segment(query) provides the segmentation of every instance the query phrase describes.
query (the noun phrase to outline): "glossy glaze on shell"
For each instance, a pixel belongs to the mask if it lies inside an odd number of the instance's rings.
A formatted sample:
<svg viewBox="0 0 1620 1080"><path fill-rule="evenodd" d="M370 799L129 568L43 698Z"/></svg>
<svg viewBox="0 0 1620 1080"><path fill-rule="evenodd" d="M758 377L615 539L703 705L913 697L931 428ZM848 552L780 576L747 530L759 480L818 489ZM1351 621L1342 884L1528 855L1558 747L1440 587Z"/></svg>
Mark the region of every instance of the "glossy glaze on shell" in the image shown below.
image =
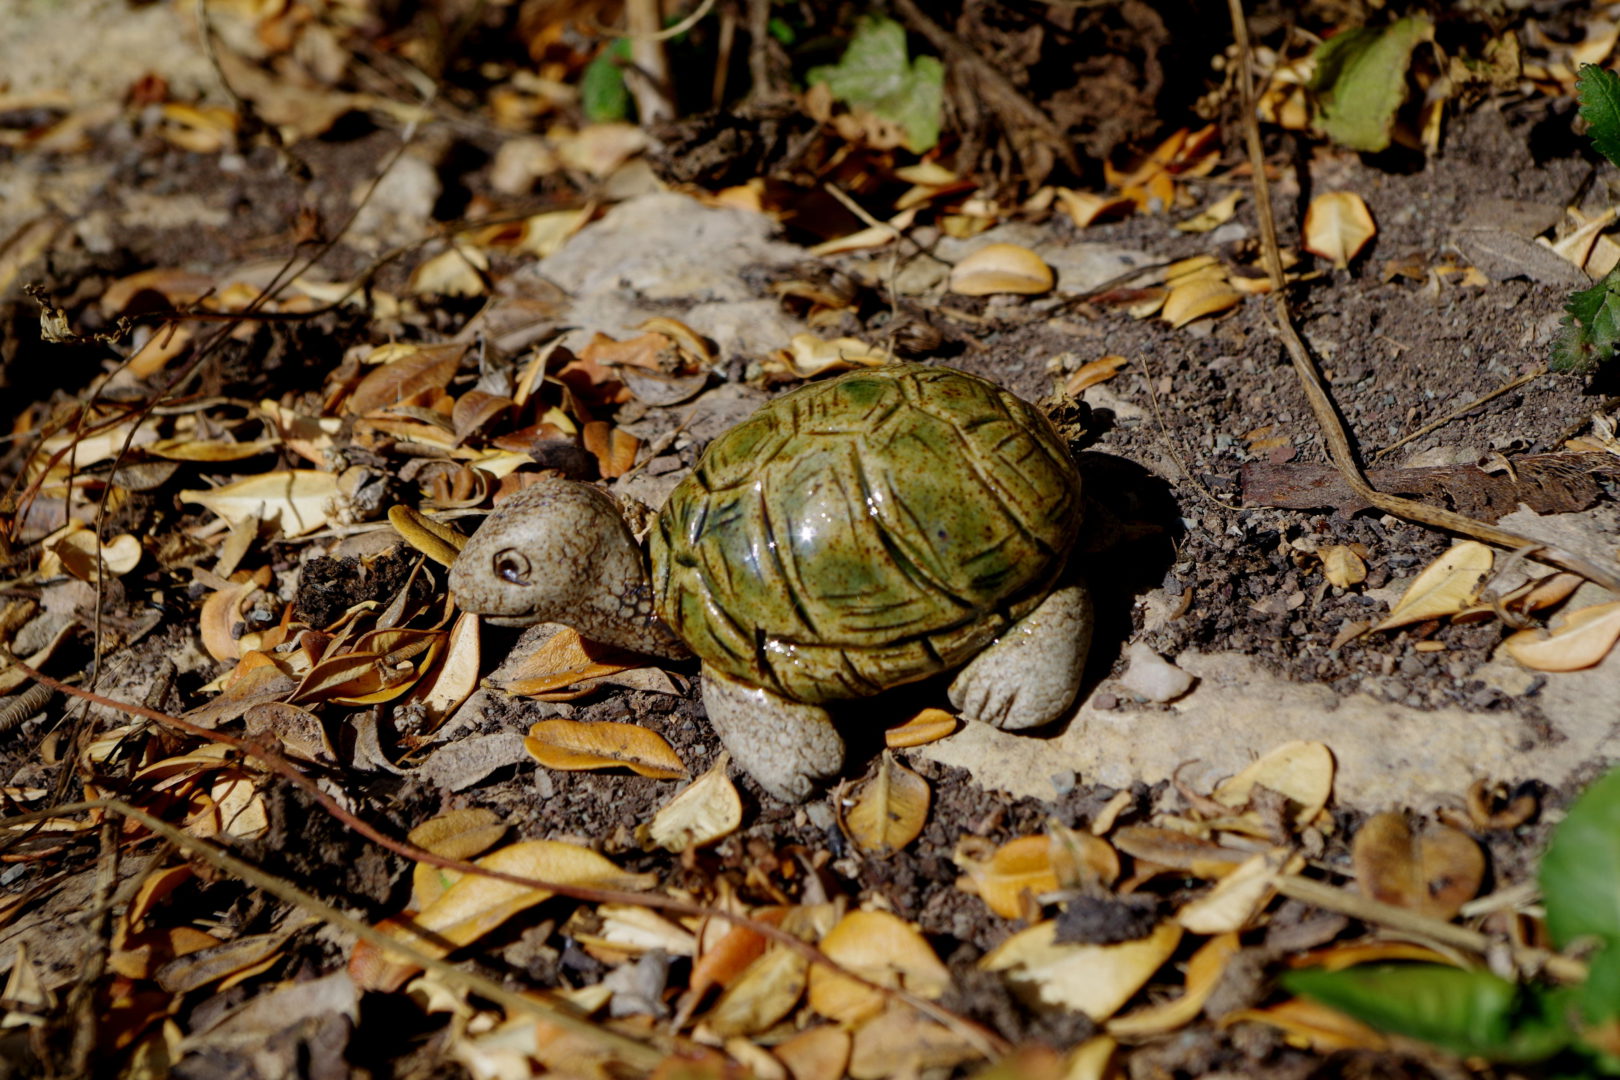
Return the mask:
<svg viewBox="0 0 1620 1080"><path fill-rule="evenodd" d="M1080 517L1079 477L1057 433L1034 407L986 380L953 369L906 364L859 371L782 396L710 445L695 469L673 492L651 537L654 596L660 616L704 661L740 680L806 703L863 696L962 665L1047 594L1072 545Z"/></svg>

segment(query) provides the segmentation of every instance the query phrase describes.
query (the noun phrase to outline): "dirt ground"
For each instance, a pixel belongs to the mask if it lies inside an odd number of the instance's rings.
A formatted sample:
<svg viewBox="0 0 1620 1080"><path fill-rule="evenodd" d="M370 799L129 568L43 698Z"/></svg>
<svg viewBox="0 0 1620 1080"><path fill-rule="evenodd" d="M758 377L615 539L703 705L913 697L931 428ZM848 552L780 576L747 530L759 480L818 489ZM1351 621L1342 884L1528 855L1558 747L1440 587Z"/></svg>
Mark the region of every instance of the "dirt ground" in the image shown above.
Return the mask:
<svg viewBox="0 0 1620 1080"><path fill-rule="evenodd" d="M482 686L424 731L420 714L320 701L326 747L296 758L342 806L396 838L448 810L489 809L514 837L579 843L692 902L875 906L915 925L950 974L938 1003L1008 1046L1072 1050L1104 1032L1083 1010L1034 1007L979 962L1037 919L997 917L959 884L964 836L994 847L1060 825L1139 825L1209 809L1193 798L1285 742L1322 742L1334 758L1333 800L1299 845L1324 874L1349 874L1351 837L1371 813L1409 810L1419 822L1460 820L1475 782L1535 799L1541 813L1468 830L1487 856L1483 895L1527 881L1559 811L1620 752L1620 651L1581 672L1529 672L1500 650L1511 629L1495 617L1367 632L1456 538L1367 509L1323 480L1332 466L1262 295L1181 327L1130 312L1157 267L1206 254L1254 271L1259 235L1251 196L1214 232L1178 232L1175 222L1249 184L1232 104L1221 115L1219 167L1181 181L1188 207L1081 227L1049 206L1003 212L989 230L964 240L926 216L902 244L815 257L808 246L863 224L813 190L779 216L718 205L651 146L600 176L562 170L515 198L496 181L503 138L463 83L421 124L360 113L281 148L244 130L222 150L185 150L130 87L161 81L169 100L219 100L183 5L27 0L0 64L0 133L42 129L83 113L82 131L0 143L0 404L14 434L5 445L8 647L25 658L65 635L39 666L60 679L99 667L100 694L237 734L249 705L294 697L293 682L222 712L218 679L240 668L206 639L210 598L260 571L258 599L221 624L230 642L296 622L323 631L364 606L444 613L443 568L419 561L381 514L433 491L442 517L470 534L497 488L448 496L404 468L454 456L357 434L354 415L334 411L327 468L376 487L300 537L264 525L220 574L231 532L182 494L264 471L318 468L283 446L253 460L136 458L162 474L120 487L101 532L138 538L143 562L98 588L68 572L40 577L41 541L67 520L61 496L25 498L42 427L135 348L117 318L177 307L171 277L153 278L116 311L101 300L143 270L260 287L294 250L321 257L305 274L313 308L365 273L368 299L307 317L292 306L226 337L157 415L199 417L191 438L236 437L263 400L311 419L361 381L360 355L386 343L471 343L450 385L462 395L558 340L580 355L596 333L625 341L651 317L680 319L714 344L715 359L694 395L587 401L582 413L636 439L635 470L607 485L655 508L715 436L797 381L764 363L797 332L884 342L900 321L926 330L929 358L987 377L1045 408L1077 454L1089 516L1077 557L1099 620L1080 698L1068 720L1029 736L964 725L947 739L895 753L932 791L925 825L900 851L876 857L849 835L846 788L784 806L734 767L742 825L702 851L671 854L639 834L687 781L539 766L522 741L537 720L632 723L662 736L694 778L721 760L692 662L552 702ZM1611 452L1536 471L1616 406L1614 378L1541 374L1379 458L1382 448L1544 364L1571 285L1481 256L1479 235L1611 206L1615 173L1583 146L1568 96L1501 92L1454 108L1435 154L1354 155L1300 132L1265 131L1281 244L1297 252L1306 206L1322 191L1355 191L1372 210L1377 236L1345 269L1314 259L1292 307L1362 459L1392 486L1612 564L1620 547L1620 461ZM489 1030L428 998L334 983L356 952L353 935L221 869L199 867L151 899L141 884L185 859L149 833L80 816L77 830L9 831L0 882L0 970L11 971L0 1077L86 1068L95 1075L525 1075L451 1048ZM1243 950L1196 1021L1126 1044L1118 1065L1128 1076L1457 1076L1462 1066L1415 1048L1317 1043L1239 1013L1276 1004L1275 968L1287 955L1363 934L1363 924L1281 897L1244 931ZM0 773L15 812L113 794L195 828L200 795L230 799L229 787L163 785L198 766L199 737L55 694L1 726ZM229 852L372 925L406 910L426 868L371 843L301 790L240 756L224 755L261 804L265 828L249 838L212 833ZM624 987L632 953L582 945L611 921L604 909L551 902L491 929L452 960L515 991ZM545 253L490 248L477 295L411 291L437 226L475 216L584 208L590 221ZM1131 941L1205 890L1195 873L1166 873L1069 903L1064 941ZM1189 104L1187 48L1146 5L1122 5L1118 53L1091 73ZM1057 270L1057 288L1037 296L970 297L944 290L947 266L995 239L1030 247ZM1105 126L1087 94L1043 102L1078 126L1088 165L1122 146L1152 147L1173 128L1140 92ZM932 681L844 709L850 783L882 768L885 729L946 697ZM227 942L270 942L222 981L137 958L141 936L185 924ZM522 470L596 473L582 437L526 446ZM1191 690L1157 701L1131 687L1142 648L1193 676ZM775 285L837 272L853 297L816 316ZM107 403L148 401L184 360L98 386ZM116 19L125 45L102 65L63 25ZM485 626L477 671L498 681L524 631ZM801 116L746 127L764 143L756 168L814 123ZM1117 375L1071 396L1061 391L1072 372L1108 353L1128 358ZM1033 40L986 16L976 46L1006 61ZM1360 552L1365 581L1331 585L1318 553L1340 545ZM970 1074L978 1056L897 1065L896 1075ZM39 299L66 316L72 340L43 341ZM690 966L678 957L651 997L672 1002ZM408 404L401 420L448 426L448 408ZM1535 559L1500 554L1504 592ZM620 1027L654 1042L668 1033L632 1019ZM99 496L113 465L86 463ZM1130 1000L1162 1000L1179 975ZM1581 25L1585 4L1546 25ZM1607 598L1588 583L1569 606ZM195 340L227 323L189 321ZM888 217L894 182L870 208ZM86 73L65 88L52 67Z"/></svg>

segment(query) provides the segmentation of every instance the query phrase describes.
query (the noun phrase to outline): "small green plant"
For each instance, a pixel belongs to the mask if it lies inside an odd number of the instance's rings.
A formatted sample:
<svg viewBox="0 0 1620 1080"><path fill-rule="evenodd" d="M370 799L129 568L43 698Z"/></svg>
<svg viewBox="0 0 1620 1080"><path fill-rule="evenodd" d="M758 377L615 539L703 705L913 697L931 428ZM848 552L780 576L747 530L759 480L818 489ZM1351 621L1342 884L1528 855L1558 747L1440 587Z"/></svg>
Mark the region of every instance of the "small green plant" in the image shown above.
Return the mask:
<svg viewBox="0 0 1620 1080"><path fill-rule="evenodd" d="M1554 345L1549 367L1555 371L1587 374L1612 359L1620 339L1620 265L1590 288L1573 293L1567 303L1563 327ZM1595 149L1612 163L1620 167L1620 77L1608 70L1594 65L1584 65L1580 72L1577 86L1581 115L1589 125L1589 136Z"/></svg>
<svg viewBox="0 0 1620 1080"><path fill-rule="evenodd" d="M1466 970L1434 964L1375 964L1335 971L1311 970L1284 975L1284 988L1345 1012L1381 1030L1425 1041L1462 1056L1516 1066L1535 1065L1543 1075L1562 1077L1620 1076L1620 772L1617 768L1587 790L1556 829L1540 870L1548 934L1559 948L1591 949L1586 982L1562 988L1512 982L1484 971Z"/></svg>
<svg viewBox="0 0 1620 1080"><path fill-rule="evenodd" d="M1381 28L1358 28L1340 33L1323 42L1314 52L1314 71L1309 86L1317 101L1316 127L1337 144L1359 151L1380 152L1389 147L1397 113L1407 96L1407 73L1415 47L1433 36L1433 22L1422 14L1403 18Z"/></svg>
<svg viewBox="0 0 1620 1080"><path fill-rule="evenodd" d="M834 98L897 125L905 135L905 148L918 154L932 148L939 140L943 103L944 66L936 56L908 57L905 29L891 18L864 17L838 63L813 68L806 74L810 84L826 83Z"/></svg>

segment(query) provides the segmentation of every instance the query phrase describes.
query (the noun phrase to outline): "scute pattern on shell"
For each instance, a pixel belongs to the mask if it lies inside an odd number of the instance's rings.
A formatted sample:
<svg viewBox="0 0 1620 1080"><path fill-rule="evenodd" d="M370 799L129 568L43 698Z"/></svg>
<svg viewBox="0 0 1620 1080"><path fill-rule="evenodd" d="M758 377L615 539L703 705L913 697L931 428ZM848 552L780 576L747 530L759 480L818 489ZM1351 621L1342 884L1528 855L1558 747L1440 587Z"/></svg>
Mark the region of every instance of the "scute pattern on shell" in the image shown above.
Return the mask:
<svg viewBox="0 0 1620 1080"><path fill-rule="evenodd" d="M701 659L742 680L807 704L863 696L961 665L1046 595L1072 544L1080 519L1079 478L1065 447L1046 419L1025 401L983 379L951 369L908 364L858 371L784 395L710 445L693 473L674 490L650 539L656 605L661 616Z"/></svg>

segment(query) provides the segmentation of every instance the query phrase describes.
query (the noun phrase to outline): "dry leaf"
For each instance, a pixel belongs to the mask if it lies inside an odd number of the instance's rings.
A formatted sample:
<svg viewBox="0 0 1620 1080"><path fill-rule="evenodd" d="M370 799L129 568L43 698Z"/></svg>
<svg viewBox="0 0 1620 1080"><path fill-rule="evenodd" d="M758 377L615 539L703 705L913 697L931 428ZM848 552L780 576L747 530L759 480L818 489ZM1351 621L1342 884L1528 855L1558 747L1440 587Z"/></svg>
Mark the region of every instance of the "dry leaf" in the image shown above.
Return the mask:
<svg viewBox="0 0 1620 1080"><path fill-rule="evenodd" d="M822 952L848 969L882 986L901 986L922 998L937 999L950 986L950 974L915 927L894 915L878 911L857 910L846 914L820 942ZM885 999L880 993L818 964L809 971L809 1003L819 1014L841 1023L855 1024L881 1013Z"/></svg>
<svg viewBox="0 0 1620 1080"><path fill-rule="evenodd" d="M773 1051L786 1068L793 1080L841 1080L848 1066L852 1042L850 1033L835 1025L820 1025L804 1031L775 1047Z"/></svg>
<svg viewBox="0 0 1620 1080"><path fill-rule="evenodd" d="M1005 918L1018 918L1024 916L1024 898L1054 892L1060 887L1057 874L1053 866L1051 837L1043 835L1032 835L1015 839L1002 845L987 859L980 861L960 846L953 859L966 873L957 883L958 888L976 893L994 913Z"/></svg>
<svg viewBox="0 0 1620 1080"><path fill-rule="evenodd" d="M40 560L39 573L42 578L56 577L64 572L81 581L95 583L104 569L112 577L124 576L139 564L142 554L140 542L131 534L121 534L99 547L100 559L97 558L98 544L95 531L74 522L65 534L46 544L46 555Z"/></svg>
<svg viewBox="0 0 1620 1080"><path fill-rule="evenodd" d="M581 440L585 449L597 458L599 470L604 479L612 479L625 475L633 466L641 442L636 437L603 421L592 420L586 423L582 429Z"/></svg>
<svg viewBox="0 0 1620 1080"><path fill-rule="evenodd" d="M525 749L545 767L567 771L625 767L641 775L659 779L679 779L688 775L685 767L672 747L657 733L634 724L611 722L590 723L570 720L552 719L535 722L524 741Z"/></svg>
<svg viewBox="0 0 1620 1080"><path fill-rule="evenodd" d="M472 859L488 850L502 839L508 828L493 811L483 808L463 808L447 811L412 829L406 837L412 845L444 858L464 861ZM464 876L462 872L418 862L413 869L412 907L423 911L438 900L452 885Z"/></svg>
<svg viewBox="0 0 1620 1080"><path fill-rule="evenodd" d="M1262 786L1286 796L1292 806L1297 807L1292 820L1300 827L1309 826L1322 810L1331 794L1334 775L1334 763L1331 751L1322 743L1293 741L1273 749L1236 775L1221 782L1212 794L1213 800L1225 806L1241 809L1250 802L1255 786Z"/></svg>
<svg viewBox="0 0 1620 1080"><path fill-rule="evenodd" d="M1389 615L1372 629L1385 630L1458 613L1470 607L1477 595L1482 581L1491 571L1495 560L1492 549L1476 541L1464 541L1456 544L1421 572L1408 587Z"/></svg>
<svg viewBox="0 0 1620 1080"><path fill-rule="evenodd" d="M411 547L446 567L452 565L468 539L453 527L437 521L413 508L397 504L389 508L387 518L394 529Z"/></svg>
<svg viewBox="0 0 1620 1080"><path fill-rule="evenodd" d="M961 1032L926 1019L914 1009L895 1003L874 1019L854 1031L848 1074L854 1080L887 1080L924 1075L950 1075L954 1067L983 1056L980 1042L970 1040Z"/></svg>
<svg viewBox="0 0 1620 1080"><path fill-rule="evenodd" d="M1229 962L1242 948L1236 932L1228 932L1212 938L1201 947L1187 962L1184 993L1178 998L1142 1008L1124 1016L1110 1020L1106 1026L1109 1034L1132 1038L1165 1033L1179 1029L1196 1019L1221 978Z"/></svg>
<svg viewBox="0 0 1620 1080"><path fill-rule="evenodd" d="M891 217L887 223L868 227L843 237L822 242L807 249L807 253L813 258L823 258L833 255L881 247L894 242L916 217L916 209L906 209Z"/></svg>
<svg viewBox="0 0 1620 1080"><path fill-rule="evenodd" d="M644 659L615 648L586 640L570 628L564 628L545 640L537 649L525 656L503 679L491 681L509 693L549 701L568 701L592 692L599 681L644 667Z"/></svg>
<svg viewBox="0 0 1620 1080"><path fill-rule="evenodd" d="M355 389L345 405L347 413L363 415L373 413L415 396L425 390L442 389L448 385L468 347L466 344L451 343L439 345L402 345L382 346L372 352L367 361L383 365L365 377Z"/></svg>
<svg viewBox="0 0 1620 1080"><path fill-rule="evenodd" d="M1193 217L1177 223L1174 227L1180 231L1194 233L1209 232L1235 217L1236 206L1246 193L1239 189L1231 192Z"/></svg>
<svg viewBox="0 0 1620 1080"><path fill-rule="evenodd" d="M1515 634L1504 642L1503 649L1525 667L1543 671L1571 671L1593 666L1602 660L1620 638L1620 601L1578 609L1565 615L1561 624L1545 637L1538 631L1528 631Z"/></svg>
<svg viewBox="0 0 1620 1080"><path fill-rule="evenodd" d="M1357 882L1363 895L1443 920L1453 919L1463 904L1477 896L1487 865L1478 843L1461 831L1445 825L1433 824L1415 836L1403 814L1387 812L1371 816L1352 840L1352 858Z"/></svg>
<svg viewBox="0 0 1620 1080"><path fill-rule="evenodd" d="M778 369L787 371L798 378L809 379L826 372L885 365L893 359L889 354L854 338L847 337L825 340L813 334L802 333L792 336L787 350L778 350L772 357Z"/></svg>
<svg viewBox="0 0 1620 1080"><path fill-rule="evenodd" d="M804 956L779 944L772 944L722 995L705 1019L705 1024L720 1036L751 1035L772 1027L794 1007L805 989L808 963Z"/></svg>
<svg viewBox="0 0 1620 1080"><path fill-rule="evenodd" d="M1066 379L1063 392L1071 396L1077 395L1087 388L1113 378L1129 361L1127 357L1115 354L1110 354L1084 364Z"/></svg>
<svg viewBox="0 0 1620 1080"><path fill-rule="evenodd" d="M428 735L453 714L478 687L481 662L480 622L477 616L463 612L452 626L447 645L406 699L405 705L420 709L426 722L417 735Z"/></svg>
<svg viewBox="0 0 1620 1080"><path fill-rule="evenodd" d="M978 296L1004 293L1023 294L1037 294L1051 291L1056 281L1050 267L1031 249L1009 243L993 243L977 250L964 258L952 268L949 279L950 291L964 295Z"/></svg>
<svg viewBox="0 0 1620 1080"><path fill-rule="evenodd" d="M232 525L257 519L264 522L278 522L284 535L291 537L313 532L326 524L328 513L337 492L336 476L328 472L309 470L284 470L252 477L213 489L181 491L182 502L197 503L212 511Z"/></svg>
<svg viewBox="0 0 1620 1080"><path fill-rule="evenodd" d="M715 765L658 811L648 827L648 839L673 853L710 844L734 832L742 822L742 806L739 794L727 775L730 754L722 752Z"/></svg>
<svg viewBox="0 0 1620 1080"><path fill-rule="evenodd" d="M1136 204L1130 199L1062 188L1058 188L1055 194L1059 205L1077 227L1084 228L1097 222L1122 217L1134 210Z"/></svg>
<svg viewBox="0 0 1620 1080"><path fill-rule="evenodd" d="M1175 922L1164 922L1145 938L1108 945L1057 943L1055 921L1047 919L1011 937L979 961L981 969L1000 973L1015 993L1037 1009L1066 1009L1084 1012L1098 1023L1109 1018L1146 983L1174 952L1183 931Z"/></svg>
<svg viewBox="0 0 1620 1080"><path fill-rule="evenodd" d="M1294 1045L1309 1048L1321 1054L1350 1049L1386 1050L1388 1046L1387 1040L1372 1028L1330 1007L1304 999L1292 999L1264 1009L1245 1009L1232 1012L1221 1019L1223 1024L1247 1021L1265 1023L1280 1028Z"/></svg>
<svg viewBox="0 0 1620 1080"><path fill-rule="evenodd" d="M433 957L442 956L481 937L515 914L552 896L551 891L469 874L456 881L434 903L411 918L391 920L382 924L390 935ZM591 849L557 841L535 840L513 844L477 861L476 865L511 875L563 884L632 891L653 887L656 875L627 873ZM402 984L415 970L403 962L377 955L383 950L356 946L349 967L358 984L368 989L391 990Z"/></svg>
<svg viewBox="0 0 1620 1080"><path fill-rule="evenodd" d="M1231 309L1242 302L1244 294L1231 286L1223 274L1219 279L1200 275L1188 281L1171 285L1158 314L1173 327L1180 327L1199 318Z"/></svg>
<svg viewBox="0 0 1620 1080"><path fill-rule="evenodd" d="M1304 249L1312 253L1329 259L1342 270L1376 234L1376 226L1364 201L1359 195L1349 192L1331 192L1314 197L1307 210L1304 225Z"/></svg>
<svg viewBox="0 0 1620 1080"><path fill-rule="evenodd" d="M931 800L931 788L920 775L895 761L891 752L885 749L873 778L857 786L843 818L845 831L860 850L882 856L898 852L920 834L926 822Z"/></svg>
<svg viewBox="0 0 1620 1080"><path fill-rule="evenodd" d="M1275 893L1274 882L1279 873L1295 872L1304 866L1303 857L1282 848L1254 854L1218 882L1211 892L1185 905L1177 912L1176 921L1189 932L1212 935L1234 932L1249 928Z"/></svg>
<svg viewBox="0 0 1620 1080"><path fill-rule="evenodd" d="M891 749L903 749L924 745L947 737L956 730L960 722L956 716L942 709L930 707L923 709L900 726L885 730L885 745Z"/></svg>
<svg viewBox="0 0 1620 1080"><path fill-rule="evenodd" d="M1331 585L1341 588L1346 588L1364 581L1367 576L1367 568L1365 562L1351 547L1344 545L1330 545L1318 550L1318 556L1322 559L1324 575Z"/></svg>

